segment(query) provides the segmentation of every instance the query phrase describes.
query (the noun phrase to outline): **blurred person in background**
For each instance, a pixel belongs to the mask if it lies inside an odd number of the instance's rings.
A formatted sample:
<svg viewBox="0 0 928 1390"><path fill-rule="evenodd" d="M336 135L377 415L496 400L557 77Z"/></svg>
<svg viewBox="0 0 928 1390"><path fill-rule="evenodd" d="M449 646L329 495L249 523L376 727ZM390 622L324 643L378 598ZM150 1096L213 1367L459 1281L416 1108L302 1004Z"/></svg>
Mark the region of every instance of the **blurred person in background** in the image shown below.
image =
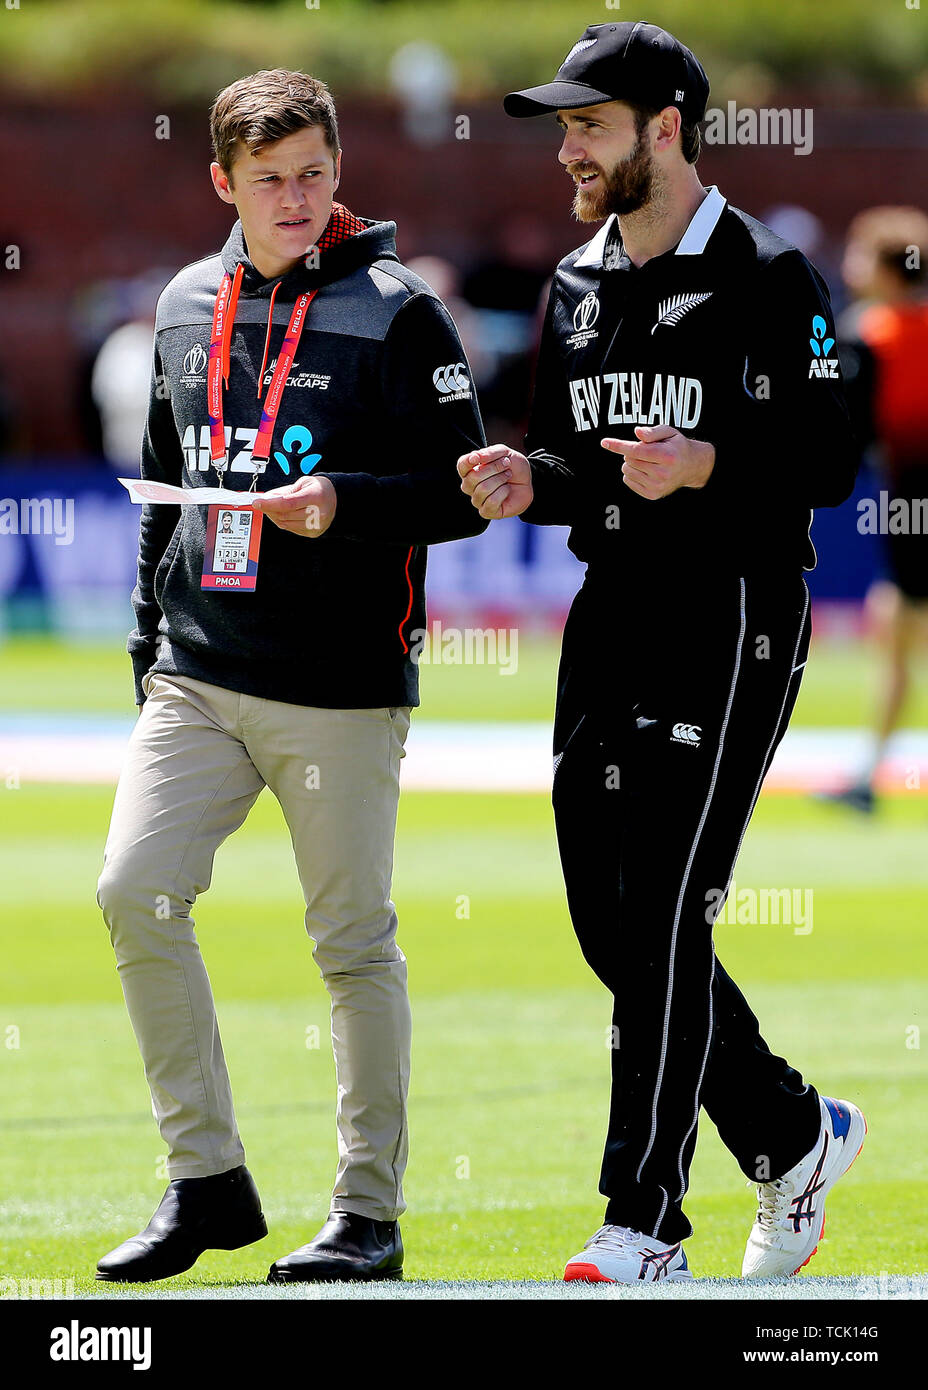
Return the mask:
<svg viewBox="0 0 928 1390"><path fill-rule="evenodd" d="M496 231L495 240L489 254L479 261L468 271L463 284L463 296L475 307L533 315L540 293L550 274L550 245L544 228L537 218L518 213L504 216Z"/></svg>
<svg viewBox="0 0 928 1390"><path fill-rule="evenodd" d="M135 476L138 468L143 434L148 411L151 382L151 366L156 306L160 290L169 276L164 276L155 286L149 278L141 277L129 286L131 317L108 334L95 358L90 382L92 398L100 417L103 453L107 461L117 471Z"/></svg>
<svg viewBox="0 0 928 1390"><path fill-rule="evenodd" d="M479 383L482 416L489 435L520 442L531 391L532 369L538 337L536 330L539 311L543 314L550 271L551 248L545 228L537 217L516 210L504 213L491 229L488 252L473 263L463 278L462 294L471 307L484 348L484 371Z"/></svg>
<svg viewBox="0 0 928 1390"><path fill-rule="evenodd" d="M869 448L877 490L877 516L890 519L887 529L880 523L880 542L886 578L873 585L866 599L880 645L880 681L872 729L865 759L851 784L822 798L870 814L875 808L875 783L891 737L900 724L915 667L928 639L928 536L922 528L928 500L928 216L917 208L884 206L862 211L850 224L842 273L853 300L838 321L839 347L852 419L861 448Z"/></svg>

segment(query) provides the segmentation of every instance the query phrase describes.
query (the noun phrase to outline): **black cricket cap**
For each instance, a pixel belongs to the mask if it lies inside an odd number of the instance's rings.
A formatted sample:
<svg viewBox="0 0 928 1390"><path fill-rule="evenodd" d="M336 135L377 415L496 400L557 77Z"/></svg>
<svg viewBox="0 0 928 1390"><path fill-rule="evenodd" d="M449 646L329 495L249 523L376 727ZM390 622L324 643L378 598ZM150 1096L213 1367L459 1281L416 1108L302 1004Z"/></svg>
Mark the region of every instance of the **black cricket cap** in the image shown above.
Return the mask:
<svg viewBox="0 0 928 1390"><path fill-rule="evenodd" d="M685 121L692 124L704 118L710 85L704 69L688 48L664 30L645 21L590 25L568 54L551 83L508 94L503 101L505 112L512 117L525 117L619 100L634 102L660 109L676 105Z"/></svg>

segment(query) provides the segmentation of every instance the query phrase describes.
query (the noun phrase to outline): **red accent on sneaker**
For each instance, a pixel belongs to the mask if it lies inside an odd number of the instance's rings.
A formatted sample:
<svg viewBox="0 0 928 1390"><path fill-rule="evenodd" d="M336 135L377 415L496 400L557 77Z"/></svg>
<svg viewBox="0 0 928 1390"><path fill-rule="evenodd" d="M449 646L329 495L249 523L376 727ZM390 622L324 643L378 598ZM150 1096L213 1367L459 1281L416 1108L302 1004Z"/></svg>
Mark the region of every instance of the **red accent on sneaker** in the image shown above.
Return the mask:
<svg viewBox="0 0 928 1390"><path fill-rule="evenodd" d="M616 1281L607 1277L594 1265L589 1263L572 1262L566 1266L564 1277L565 1282L575 1281L612 1283Z"/></svg>

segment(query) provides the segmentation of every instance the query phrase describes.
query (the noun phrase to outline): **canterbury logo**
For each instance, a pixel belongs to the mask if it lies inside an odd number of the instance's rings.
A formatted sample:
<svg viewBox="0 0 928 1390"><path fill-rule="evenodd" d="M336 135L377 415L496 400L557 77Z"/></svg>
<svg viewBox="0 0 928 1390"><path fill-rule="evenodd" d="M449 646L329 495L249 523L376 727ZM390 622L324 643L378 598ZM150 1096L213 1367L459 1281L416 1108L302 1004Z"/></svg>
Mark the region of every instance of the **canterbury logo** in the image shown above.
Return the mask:
<svg viewBox="0 0 928 1390"><path fill-rule="evenodd" d="M682 742L692 744L699 744L701 740L702 727L684 723L677 723L673 725L672 736L672 741Z"/></svg>
<svg viewBox="0 0 928 1390"><path fill-rule="evenodd" d="M440 394L445 396L455 392L470 391L471 383L466 373L465 365L462 361L437 368L433 375L433 383Z"/></svg>
<svg viewBox="0 0 928 1390"><path fill-rule="evenodd" d="M651 330L652 336L657 327L664 325L673 326L692 308L704 302L711 296L712 292L701 292L690 294L679 294L661 302L658 307L658 318Z"/></svg>
<svg viewBox="0 0 928 1390"><path fill-rule="evenodd" d="M595 293L591 291L576 306L573 316L573 327L577 333L589 330L597 320L600 312L600 303Z"/></svg>

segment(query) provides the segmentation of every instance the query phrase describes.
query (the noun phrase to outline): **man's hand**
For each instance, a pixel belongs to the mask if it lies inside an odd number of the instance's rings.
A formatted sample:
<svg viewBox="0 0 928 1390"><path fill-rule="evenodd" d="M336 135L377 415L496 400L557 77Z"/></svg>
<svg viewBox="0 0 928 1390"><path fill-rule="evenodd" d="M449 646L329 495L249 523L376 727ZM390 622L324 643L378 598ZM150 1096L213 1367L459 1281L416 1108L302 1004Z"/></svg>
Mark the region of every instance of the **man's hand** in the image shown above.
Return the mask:
<svg viewBox="0 0 928 1390"><path fill-rule="evenodd" d="M682 487L702 488L708 480L715 463L715 447L710 443L689 438L667 425L635 427L636 441L607 438L600 440L602 447L612 452L624 455L622 470L625 484L645 499L654 500L667 496Z"/></svg>
<svg viewBox="0 0 928 1390"><path fill-rule="evenodd" d="M305 476L291 484L256 495L252 509L264 512L280 528L299 536L314 538L322 535L330 526L335 514L337 501L335 488L329 478Z"/></svg>
<svg viewBox="0 0 928 1390"><path fill-rule="evenodd" d="M504 444L490 446L461 456L457 464L457 470L462 479L461 490L469 497L483 519L499 519L517 516L526 510L533 500L530 462L524 455Z"/></svg>

